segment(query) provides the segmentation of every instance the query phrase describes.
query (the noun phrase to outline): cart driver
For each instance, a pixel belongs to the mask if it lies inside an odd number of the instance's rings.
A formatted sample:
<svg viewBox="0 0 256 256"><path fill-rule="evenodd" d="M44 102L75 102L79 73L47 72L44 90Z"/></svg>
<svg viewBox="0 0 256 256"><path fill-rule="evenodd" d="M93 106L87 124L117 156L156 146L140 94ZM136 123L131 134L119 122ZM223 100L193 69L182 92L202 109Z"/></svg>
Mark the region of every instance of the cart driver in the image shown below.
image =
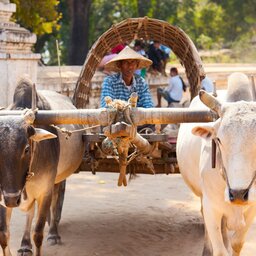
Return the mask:
<svg viewBox="0 0 256 256"><path fill-rule="evenodd" d="M113 99L118 99L128 101L132 92L137 92L138 96L137 107L149 108L153 107L153 102L151 94L148 85L142 77L134 73L137 69L145 68L151 65L152 61L148 59L137 53L128 46L126 46L121 52L112 59L105 64L105 68L111 71L118 72L113 74L106 77L105 78L102 85L101 98L101 107L106 107L105 98L107 95Z"/></svg>

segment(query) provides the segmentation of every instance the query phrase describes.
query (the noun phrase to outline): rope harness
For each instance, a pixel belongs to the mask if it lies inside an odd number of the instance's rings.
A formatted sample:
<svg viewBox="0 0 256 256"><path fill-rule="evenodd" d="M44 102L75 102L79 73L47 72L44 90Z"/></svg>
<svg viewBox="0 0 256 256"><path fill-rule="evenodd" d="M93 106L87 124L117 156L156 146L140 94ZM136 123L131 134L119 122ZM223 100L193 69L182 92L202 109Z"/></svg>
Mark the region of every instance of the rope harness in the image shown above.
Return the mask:
<svg viewBox="0 0 256 256"><path fill-rule="evenodd" d="M220 165L221 175L226 183L228 187L229 190L231 190L230 184L228 178L227 172L223 162L222 153L221 154L220 144L219 140L217 138L213 139L213 141L216 147L214 150L214 146L213 146L212 150L214 151L215 149L215 152L212 153L215 154L215 159L211 159L216 161L217 156L217 153L219 153L219 159ZM255 169L253 177L249 185L246 190L248 190L249 191L256 179L256 171ZM212 168L215 168L216 164L216 162L214 164L212 161L212 166L215 166ZM216 149L218 149L218 152L217 151Z"/></svg>
<svg viewBox="0 0 256 256"><path fill-rule="evenodd" d="M83 129L72 130L68 130L65 128L61 128L55 125L50 125L54 128L64 134L66 134L66 139L67 139L74 133L80 132L88 130L95 128L101 127L99 126L101 125L96 125L88 127L82 128Z"/></svg>
<svg viewBox="0 0 256 256"><path fill-rule="evenodd" d="M26 182L30 180L35 174L32 170L32 165L34 161L35 157L35 146L36 142L31 141L30 148L31 146L31 157L30 162L29 169L27 173L26 180Z"/></svg>

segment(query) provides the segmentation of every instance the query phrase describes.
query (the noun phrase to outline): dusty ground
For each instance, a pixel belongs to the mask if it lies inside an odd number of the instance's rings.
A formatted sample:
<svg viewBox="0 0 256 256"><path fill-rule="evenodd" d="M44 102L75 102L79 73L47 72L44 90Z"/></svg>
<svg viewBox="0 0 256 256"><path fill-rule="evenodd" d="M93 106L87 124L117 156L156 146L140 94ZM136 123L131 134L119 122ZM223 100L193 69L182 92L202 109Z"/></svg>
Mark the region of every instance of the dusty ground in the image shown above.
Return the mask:
<svg viewBox="0 0 256 256"><path fill-rule="evenodd" d="M201 256L203 237L203 229L202 220L199 213L199 200L188 189L184 184L180 175L159 175L153 176L141 175L130 183L127 188L118 188L116 184L118 174L109 174L105 173L94 176L90 174L81 173L72 175L68 182L63 214L60 229L63 245L49 247L45 241L43 248L44 256L54 255L65 256L75 255L80 256L177 256L185 255ZM11 226L11 242L12 250L15 256L19 245L23 227L23 215L15 210ZM256 252L256 221L248 235L242 256L254 256Z"/></svg>

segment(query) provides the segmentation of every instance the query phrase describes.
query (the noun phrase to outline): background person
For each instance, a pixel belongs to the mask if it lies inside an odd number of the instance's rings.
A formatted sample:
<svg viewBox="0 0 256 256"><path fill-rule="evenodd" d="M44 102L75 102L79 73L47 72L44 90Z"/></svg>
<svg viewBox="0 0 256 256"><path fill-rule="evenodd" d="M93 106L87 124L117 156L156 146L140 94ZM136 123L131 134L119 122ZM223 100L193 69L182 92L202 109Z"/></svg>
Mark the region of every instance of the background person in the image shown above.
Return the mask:
<svg viewBox="0 0 256 256"><path fill-rule="evenodd" d="M117 54L124 49L126 45L124 44L119 44L117 45L111 49L111 53L113 54Z"/></svg>
<svg viewBox="0 0 256 256"><path fill-rule="evenodd" d="M201 84L201 88L207 92L213 92L214 90L214 85L212 81L211 81L206 75L204 79L202 79Z"/></svg>
<svg viewBox="0 0 256 256"><path fill-rule="evenodd" d="M153 63L151 67L153 71L154 72L158 72L162 73L163 68L163 64L164 54L162 50L160 48L160 42L158 41L154 41L152 45L151 43L149 46L148 53L148 57Z"/></svg>
<svg viewBox="0 0 256 256"><path fill-rule="evenodd" d="M147 57L145 50L144 51L145 46L144 42L140 40L136 40L134 46L134 51L135 51L139 54L140 54L145 57ZM135 73L143 77L144 79L146 76L146 68L141 68L143 69L139 69L135 71Z"/></svg>
<svg viewBox="0 0 256 256"><path fill-rule="evenodd" d="M167 63L170 59L170 57L171 49L168 47L162 44L160 45L160 49L163 53L162 66L163 64L162 70L162 74L165 76L167 76L166 71L166 67Z"/></svg>
<svg viewBox="0 0 256 256"><path fill-rule="evenodd" d="M158 103L156 107L161 107L161 98L163 97L168 103L168 107L171 102L180 102L180 99L181 101L183 95L183 91L185 91L185 87L184 83L182 79L179 75L178 73L178 69L176 67L172 67L170 70L170 75L169 84L165 89L161 88L158 88L157 91L157 97Z"/></svg>
<svg viewBox="0 0 256 256"><path fill-rule="evenodd" d="M141 107L148 108L153 107L153 103L152 98L148 85L145 81L145 79L138 75L134 74L135 70L150 66L152 63L152 61L148 59L137 53L128 46L126 46L118 55L105 64L105 68L109 70L118 72L105 78L102 85L101 96L101 107L106 107L105 98L107 95L113 99L118 99L128 101L132 92L137 92L138 98L137 107Z"/></svg>
<svg viewBox="0 0 256 256"><path fill-rule="evenodd" d="M116 56L118 54L107 53L102 59L100 63L99 63L97 68L98 70L99 71L100 71L108 75L112 74L111 73L111 71L106 69L105 66L105 64Z"/></svg>

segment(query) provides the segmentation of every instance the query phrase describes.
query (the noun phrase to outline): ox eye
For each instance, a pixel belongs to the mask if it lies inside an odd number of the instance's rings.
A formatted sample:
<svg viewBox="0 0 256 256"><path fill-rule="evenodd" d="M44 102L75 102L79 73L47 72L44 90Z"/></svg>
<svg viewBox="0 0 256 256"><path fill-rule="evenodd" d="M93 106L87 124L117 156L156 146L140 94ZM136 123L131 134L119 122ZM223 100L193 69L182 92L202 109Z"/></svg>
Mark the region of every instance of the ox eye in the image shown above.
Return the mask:
<svg viewBox="0 0 256 256"><path fill-rule="evenodd" d="M25 154L27 154L28 153L30 149L30 145L28 144L27 144L24 150Z"/></svg>

